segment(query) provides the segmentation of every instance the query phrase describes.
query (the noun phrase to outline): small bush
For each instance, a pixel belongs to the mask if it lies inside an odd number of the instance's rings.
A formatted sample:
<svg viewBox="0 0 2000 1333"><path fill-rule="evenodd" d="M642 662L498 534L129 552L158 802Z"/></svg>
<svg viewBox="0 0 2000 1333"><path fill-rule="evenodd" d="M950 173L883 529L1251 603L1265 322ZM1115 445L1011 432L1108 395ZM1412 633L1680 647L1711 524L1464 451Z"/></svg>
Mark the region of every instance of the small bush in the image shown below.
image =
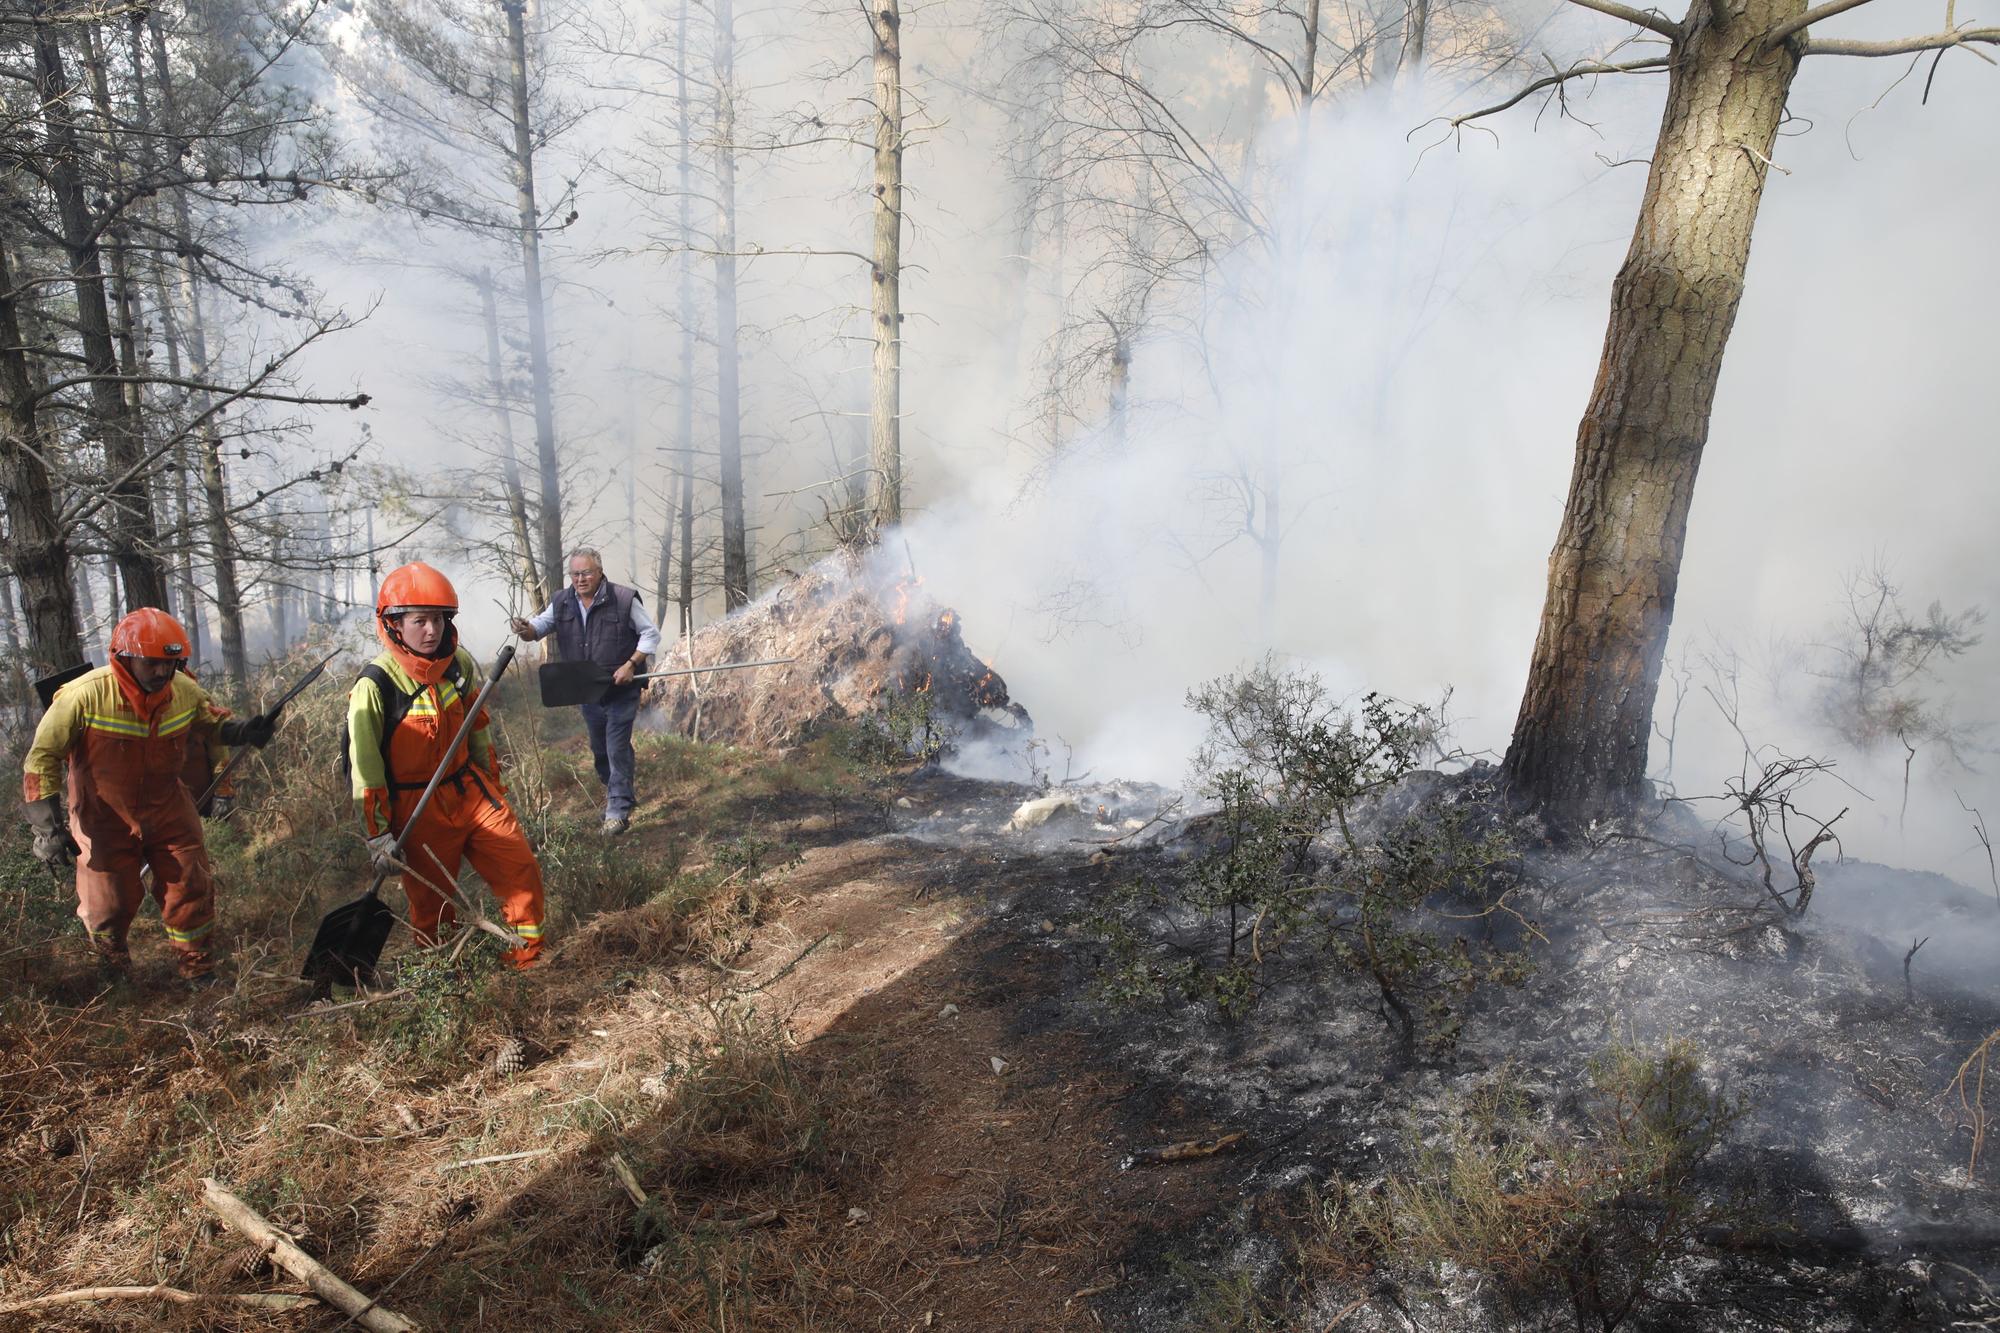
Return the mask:
<svg viewBox="0 0 2000 1333"><path fill-rule="evenodd" d="M1413 1166L1368 1195L1337 1181L1311 1200L1317 1239L1307 1246L1308 1266L1351 1279L1358 1264L1415 1264L1436 1272L1451 1264L1492 1276L1508 1303L1529 1303L1565 1294L1582 1325L1610 1331L1648 1300L1664 1268L1689 1249L1699 1229L1717 1220L1717 1208L1703 1199L1696 1186L1696 1172L1744 1113L1740 1102L1706 1086L1693 1046L1674 1040L1655 1052L1616 1046L1594 1062L1581 1134L1542 1119L1514 1081L1505 1076L1461 1101L1436 1139L1417 1147Z"/></svg>
<svg viewBox="0 0 2000 1333"><path fill-rule="evenodd" d="M1239 1016L1257 1001L1273 959L1286 952L1369 977L1407 1045L1416 1042L1420 1020L1432 1040L1451 1039L1453 1001L1481 982L1518 976L1522 960L1476 950L1427 914L1430 900L1451 890L1475 895L1475 911L1504 911L1510 849L1499 833L1474 834L1467 813L1432 803L1398 819L1384 816L1380 802L1438 751L1439 730L1431 710L1370 693L1351 709L1330 700L1317 676L1280 673L1269 665L1210 683L1190 694L1190 707L1209 719L1209 735L1196 764L1202 792L1221 806L1204 830L1210 847L1185 873L1125 888L1091 924L1111 953L1098 989L1113 999L1163 998L1171 993L1211 1003L1227 1017Z"/></svg>
<svg viewBox="0 0 2000 1333"><path fill-rule="evenodd" d="M443 948L413 950L400 956L395 967L396 984L409 993L394 1003L366 1010L365 1027L374 1031L388 1065L419 1074L462 1062L463 1051L476 1025L491 1018L493 980L499 964L499 952L483 936L461 952Z"/></svg>
<svg viewBox="0 0 2000 1333"><path fill-rule="evenodd" d="M928 690L894 690L883 694L880 708L857 718L840 736L839 748L844 756L857 763L878 768L894 767L913 762L928 763L951 751L959 731L937 712L935 696Z"/></svg>

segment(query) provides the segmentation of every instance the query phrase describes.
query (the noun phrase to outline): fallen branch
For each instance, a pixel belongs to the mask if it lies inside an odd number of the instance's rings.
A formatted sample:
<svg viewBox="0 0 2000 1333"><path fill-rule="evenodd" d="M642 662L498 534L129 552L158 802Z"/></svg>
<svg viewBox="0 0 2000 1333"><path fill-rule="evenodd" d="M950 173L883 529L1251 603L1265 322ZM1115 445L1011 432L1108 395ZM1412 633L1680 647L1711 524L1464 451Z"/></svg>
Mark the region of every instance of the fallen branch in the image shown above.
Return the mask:
<svg viewBox="0 0 2000 1333"><path fill-rule="evenodd" d="M182 1304L217 1301L270 1310L288 1310L316 1302L316 1297L287 1293L196 1293L161 1285L148 1286L107 1286L83 1288L0 1305L0 1314L10 1314L61 1305L124 1299L155 1299Z"/></svg>
<svg viewBox="0 0 2000 1333"><path fill-rule="evenodd" d="M473 1158L442 1165L435 1169L441 1172L477 1166L504 1163L541 1157L552 1154L556 1149L550 1148L542 1148L528 1151Z"/></svg>
<svg viewBox="0 0 2000 1333"><path fill-rule="evenodd" d="M773 1224L781 1220L781 1215L778 1210L770 1209L739 1218L731 1219L700 1219L693 1223L694 1227L728 1231L742 1231Z"/></svg>
<svg viewBox="0 0 2000 1333"><path fill-rule="evenodd" d="M462 892L457 891L459 887L434 850L426 843L424 850L438 867L440 873L452 886L447 888L432 881L421 873L408 866L402 868L448 900L469 918L469 924L494 936L510 949L517 950L528 947L525 939L497 925L476 908Z"/></svg>
<svg viewBox="0 0 2000 1333"><path fill-rule="evenodd" d="M1229 1150L1245 1139L1245 1132L1233 1131L1212 1139L1184 1141L1158 1148L1140 1149L1126 1157L1121 1164L1121 1169L1174 1163L1208 1157Z"/></svg>
<svg viewBox="0 0 2000 1333"><path fill-rule="evenodd" d="M309 1008L284 1016L287 1021L321 1017L342 1011L354 1009L406 996L411 992L406 988L398 988L360 999L322 1007Z"/></svg>
<svg viewBox="0 0 2000 1333"><path fill-rule="evenodd" d="M738 993L743 994L757 993L775 984L786 976L794 969L811 953L832 936L832 932L826 932L809 944L767 980L751 987L739 988Z"/></svg>
<svg viewBox="0 0 2000 1333"><path fill-rule="evenodd" d="M271 1262L302 1281L323 1300L350 1316L351 1321L371 1333L417 1333L418 1326L404 1317L376 1306L375 1302L305 1253L288 1237L212 1178L203 1178L204 1203L230 1228L255 1243Z"/></svg>
<svg viewBox="0 0 2000 1333"><path fill-rule="evenodd" d="M644 1209L649 1200L648 1195L640 1184L632 1167L621 1153L613 1153L609 1160L609 1164L635 1207Z"/></svg>

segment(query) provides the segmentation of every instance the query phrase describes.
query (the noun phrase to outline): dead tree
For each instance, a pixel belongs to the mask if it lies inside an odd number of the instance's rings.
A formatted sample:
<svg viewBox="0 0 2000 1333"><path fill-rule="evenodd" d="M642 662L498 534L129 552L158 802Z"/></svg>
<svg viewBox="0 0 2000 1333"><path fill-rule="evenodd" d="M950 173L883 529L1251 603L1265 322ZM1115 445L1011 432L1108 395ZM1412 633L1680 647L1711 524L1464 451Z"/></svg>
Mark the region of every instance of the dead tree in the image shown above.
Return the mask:
<svg viewBox="0 0 2000 1333"><path fill-rule="evenodd" d="M2000 43L2000 28L1955 27L1925 36L1879 42L1815 39L1811 25L1869 0L1830 0L1809 9L1805 0L1693 0L1680 20L1606 0L1572 0L1666 39L1667 54L1628 60L1586 60L1537 80L1506 101L1453 119L1454 127L1511 107L1537 91L1606 73L1667 72L1666 104L1632 243L1613 285L1610 319L1595 387L1579 428L1571 487L1550 564L1548 589L1524 697L1502 771L1513 791L1531 803L1570 817L1628 805L1644 793L1648 741L1674 603L1688 514L1725 349L1741 296L1753 230L1791 86L1803 59L1813 55L1886 56Z"/></svg>

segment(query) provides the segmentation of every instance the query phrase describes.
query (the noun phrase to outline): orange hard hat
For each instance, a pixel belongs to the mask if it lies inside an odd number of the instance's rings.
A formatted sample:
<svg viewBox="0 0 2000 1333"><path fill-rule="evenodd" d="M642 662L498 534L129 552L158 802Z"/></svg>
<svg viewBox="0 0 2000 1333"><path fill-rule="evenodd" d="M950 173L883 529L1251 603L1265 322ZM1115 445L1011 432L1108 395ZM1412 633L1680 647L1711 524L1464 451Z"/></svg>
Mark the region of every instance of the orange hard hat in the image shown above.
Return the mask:
<svg viewBox="0 0 2000 1333"><path fill-rule="evenodd" d="M378 596L377 615L388 619L418 608L440 609L455 613L459 605L456 591L448 578L434 567L422 562L412 562L391 572L382 582Z"/></svg>
<svg viewBox="0 0 2000 1333"><path fill-rule="evenodd" d="M110 642L110 649L115 654L154 659L186 660L191 654L189 637L179 621L161 609L148 607L134 610L116 624Z"/></svg>

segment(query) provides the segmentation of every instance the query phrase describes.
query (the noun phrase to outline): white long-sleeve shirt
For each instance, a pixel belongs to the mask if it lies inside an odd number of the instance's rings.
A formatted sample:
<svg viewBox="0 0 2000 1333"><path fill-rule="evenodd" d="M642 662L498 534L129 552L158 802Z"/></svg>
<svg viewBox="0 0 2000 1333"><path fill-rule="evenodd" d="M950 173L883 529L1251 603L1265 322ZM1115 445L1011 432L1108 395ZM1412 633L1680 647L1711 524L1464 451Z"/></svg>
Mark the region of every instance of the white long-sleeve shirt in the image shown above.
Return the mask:
<svg viewBox="0 0 2000 1333"><path fill-rule="evenodd" d="M656 655L661 641L661 632L636 594L631 603L630 622L638 637L637 651L648 656ZM551 633L555 624L555 611L553 600L541 612L531 618L530 622L538 639ZM588 603L579 596L578 601L586 625L590 615L596 607L616 604L603 595L606 585L600 584L597 595Z"/></svg>

